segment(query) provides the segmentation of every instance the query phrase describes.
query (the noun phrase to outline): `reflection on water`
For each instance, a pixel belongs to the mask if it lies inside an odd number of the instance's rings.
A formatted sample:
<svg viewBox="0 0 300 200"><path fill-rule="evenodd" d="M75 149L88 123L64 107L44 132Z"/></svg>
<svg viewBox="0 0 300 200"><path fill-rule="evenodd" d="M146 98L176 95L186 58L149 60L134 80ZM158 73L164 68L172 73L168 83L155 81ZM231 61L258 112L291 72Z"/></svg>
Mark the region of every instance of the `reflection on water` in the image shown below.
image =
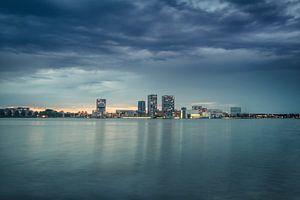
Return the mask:
<svg viewBox="0 0 300 200"><path fill-rule="evenodd" d="M300 120L97 120L63 119L0 119L0 199L7 199L139 199L293 199L299 199L300 177Z"/></svg>

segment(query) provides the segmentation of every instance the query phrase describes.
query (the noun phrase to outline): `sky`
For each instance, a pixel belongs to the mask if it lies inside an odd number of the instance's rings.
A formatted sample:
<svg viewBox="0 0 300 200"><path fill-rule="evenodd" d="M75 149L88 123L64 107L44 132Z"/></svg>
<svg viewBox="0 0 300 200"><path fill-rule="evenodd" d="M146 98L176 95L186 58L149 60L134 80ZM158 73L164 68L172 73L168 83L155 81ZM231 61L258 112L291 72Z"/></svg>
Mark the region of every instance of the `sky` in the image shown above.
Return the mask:
<svg viewBox="0 0 300 200"><path fill-rule="evenodd" d="M135 110L138 100L146 100L148 94L159 94L159 105L163 94L175 95L177 108L184 106L189 108L194 104L201 104L211 108L220 108L226 110L231 106L241 106L244 112L263 113L300 113L300 0L100 0L0 0L0 106L27 106L37 109L51 108L69 111L86 110L90 112L95 108L96 98L106 98L109 111L119 108Z"/></svg>

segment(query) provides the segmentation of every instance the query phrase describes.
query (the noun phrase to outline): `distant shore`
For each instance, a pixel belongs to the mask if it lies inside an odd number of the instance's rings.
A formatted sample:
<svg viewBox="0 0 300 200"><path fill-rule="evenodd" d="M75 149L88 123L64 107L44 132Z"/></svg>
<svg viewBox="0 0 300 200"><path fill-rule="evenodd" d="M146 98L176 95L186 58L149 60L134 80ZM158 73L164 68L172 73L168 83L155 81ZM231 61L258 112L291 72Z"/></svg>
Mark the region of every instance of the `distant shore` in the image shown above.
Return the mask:
<svg viewBox="0 0 300 200"><path fill-rule="evenodd" d="M154 118L142 117L144 118L136 117L132 117L114 118L97 118L79 117L0 117L0 119L78 119L97 120L139 120L232 120L251 119L255 120L266 119L300 119L300 117L293 117L275 118L270 117L256 118L244 118L240 117L230 118L192 118L188 119L174 118L170 119L160 118Z"/></svg>
<svg viewBox="0 0 300 200"><path fill-rule="evenodd" d="M108 113L106 112L101 115L97 115L91 114L85 111L74 113L61 111L57 111L52 109L46 109L43 111L34 111L29 108L25 107L19 107L15 108L8 108L0 109L0 118L68 118L107 119L300 119L300 113L242 113L238 113L234 114L225 112L220 112L217 114L213 111L209 112L205 110L201 112L202 106L200 110L192 110L198 114L193 113L189 114L187 113L183 114L178 111L173 112L171 115L165 115L161 112L156 113L156 114L151 116L147 113L129 112L124 111L119 113Z"/></svg>

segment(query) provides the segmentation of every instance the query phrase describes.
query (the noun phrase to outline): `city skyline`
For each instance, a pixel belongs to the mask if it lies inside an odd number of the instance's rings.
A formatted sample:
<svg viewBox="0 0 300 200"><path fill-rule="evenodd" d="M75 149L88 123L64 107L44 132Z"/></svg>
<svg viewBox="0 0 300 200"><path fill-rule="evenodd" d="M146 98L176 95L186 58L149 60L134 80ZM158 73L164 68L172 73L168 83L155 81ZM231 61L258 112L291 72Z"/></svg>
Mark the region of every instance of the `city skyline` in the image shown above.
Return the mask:
<svg viewBox="0 0 300 200"><path fill-rule="evenodd" d="M300 113L300 86L299 82L300 72L300 2L292 0L262 1L212 0L176 0L172 1L162 0L145 1L141 0L105 0L101 1L89 0L82 1L34 0L23 1L11 0L2 0L0 6L0 107L25 106L37 109L52 108L73 111L86 110L90 112L94 109L94 98L103 97L110 100L109 112L118 109L131 109L136 106L136 100L146 100L148 94L171 94L175 96L177 108L201 102L212 107L222 107L241 106L246 112L283 113ZM157 103L161 107L161 100Z"/></svg>
<svg viewBox="0 0 300 200"><path fill-rule="evenodd" d="M146 95L145 100L142 98L134 100L131 104L126 104L122 103L116 104L106 103L107 98L103 99L105 102L105 107L104 112L113 113L119 110L134 110L138 111L139 106L138 105L139 102L145 102L146 114L148 114L149 107L148 100L149 96L154 95L156 96L156 111L163 111L163 98L168 96L175 98L175 95L162 95L160 96L156 94ZM87 111L88 113L92 113L93 111L97 111L97 107L94 102L87 105L79 105L81 106L76 105L68 107L58 106L60 105L52 106L47 105L36 107L32 105L26 105L22 104L16 105L1 105L0 108L6 108L27 107L35 111L42 111L46 109L52 109L67 112L74 112L74 113L83 111ZM178 104L176 101L176 107L174 104L174 110L180 110L182 107L187 108L192 108L195 106L203 106L210 109L220 109L226 112L230 113L231 107L240 107L240 104L220 104L214 101L209 102L207 101L199 101L197 102L193 102L189 104ZM261 111L255 112L249 112L247 108L242 109L247 113L279 113L286 114L289 112L283 113L285 112L265 112ZM97 102L99 99L102 100L101 98L96 98L96 105L98 104ZM293 113L292 111L288 113ZM298 112L293 112L296 113Z"/></svg>
<svg viewBox="0 0 300 200"><path fill-rule="evenodd" d="M102 116L105 113L114 113L119 110L134 110L141 115L145 114L149 115L152 111L154 117L158 111L163 112L166 116L177 110L178 112L183 108L188 109L186 108L196 109L200 108L205 107L209 109L219 109L225 112L229 113L231 108L235 108L236 104L219 105L214 102L201 102L193 103L189 105L185 105L182 107L175 106L175 95L168 95L164 94L160 96L157 94L151 94L147 96L147 100L136 100L135 104L130 107L115 107L110 105L106 98L96 98L96 107L95 104L89 109L83 109L71 110L67 109L65 110L61 108L53 107L49 107L45 106L45 107L36 108L28 106L21 105L15 106L0 107L1 108L29 108L34 111L43 111L46 109L51 109L59 111L70 112L86 112L91 113L96 112L101 113Z"/></svg>
<svg viewBox="0 0 300 200"><path fill-rule="evenodd" d="M101 98L96 99L95 109L90 114L86 111L70 112L48 108L38 111L33 110L28 107L12 107L0 108L0 118L80 118L121 119L119 118L132 119L267 119L299 119L300 113L248 113L244 111L242 107L236 107L238 106L230 107L229 111L214 107L209 109L208 105L198 104L191 105L190 110L185 107L181 107L180 109L176 109L175 104L175 96L171 95L161 95L162 105L160 109L158 106L158 94L149 94L147 104L148 109L146 111L146 101L141 100L137 101L137 109L117 109L113 112L107 111L107 99Z"/></svg>

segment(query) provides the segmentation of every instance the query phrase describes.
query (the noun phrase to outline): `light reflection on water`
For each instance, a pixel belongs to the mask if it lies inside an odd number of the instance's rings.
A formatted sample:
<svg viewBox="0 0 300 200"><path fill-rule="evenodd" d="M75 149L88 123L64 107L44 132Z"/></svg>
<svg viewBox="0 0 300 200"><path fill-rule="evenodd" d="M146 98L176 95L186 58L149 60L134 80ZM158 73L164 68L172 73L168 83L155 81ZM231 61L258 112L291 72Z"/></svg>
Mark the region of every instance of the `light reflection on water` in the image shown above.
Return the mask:
<svg viewBox="0 0 300 200"><path fill-rule="evenodd" d="M132 120L36 119L0 119L0 199L7 199L146 199L293 199L299 199L300 177L300 120Z"/></svg>

